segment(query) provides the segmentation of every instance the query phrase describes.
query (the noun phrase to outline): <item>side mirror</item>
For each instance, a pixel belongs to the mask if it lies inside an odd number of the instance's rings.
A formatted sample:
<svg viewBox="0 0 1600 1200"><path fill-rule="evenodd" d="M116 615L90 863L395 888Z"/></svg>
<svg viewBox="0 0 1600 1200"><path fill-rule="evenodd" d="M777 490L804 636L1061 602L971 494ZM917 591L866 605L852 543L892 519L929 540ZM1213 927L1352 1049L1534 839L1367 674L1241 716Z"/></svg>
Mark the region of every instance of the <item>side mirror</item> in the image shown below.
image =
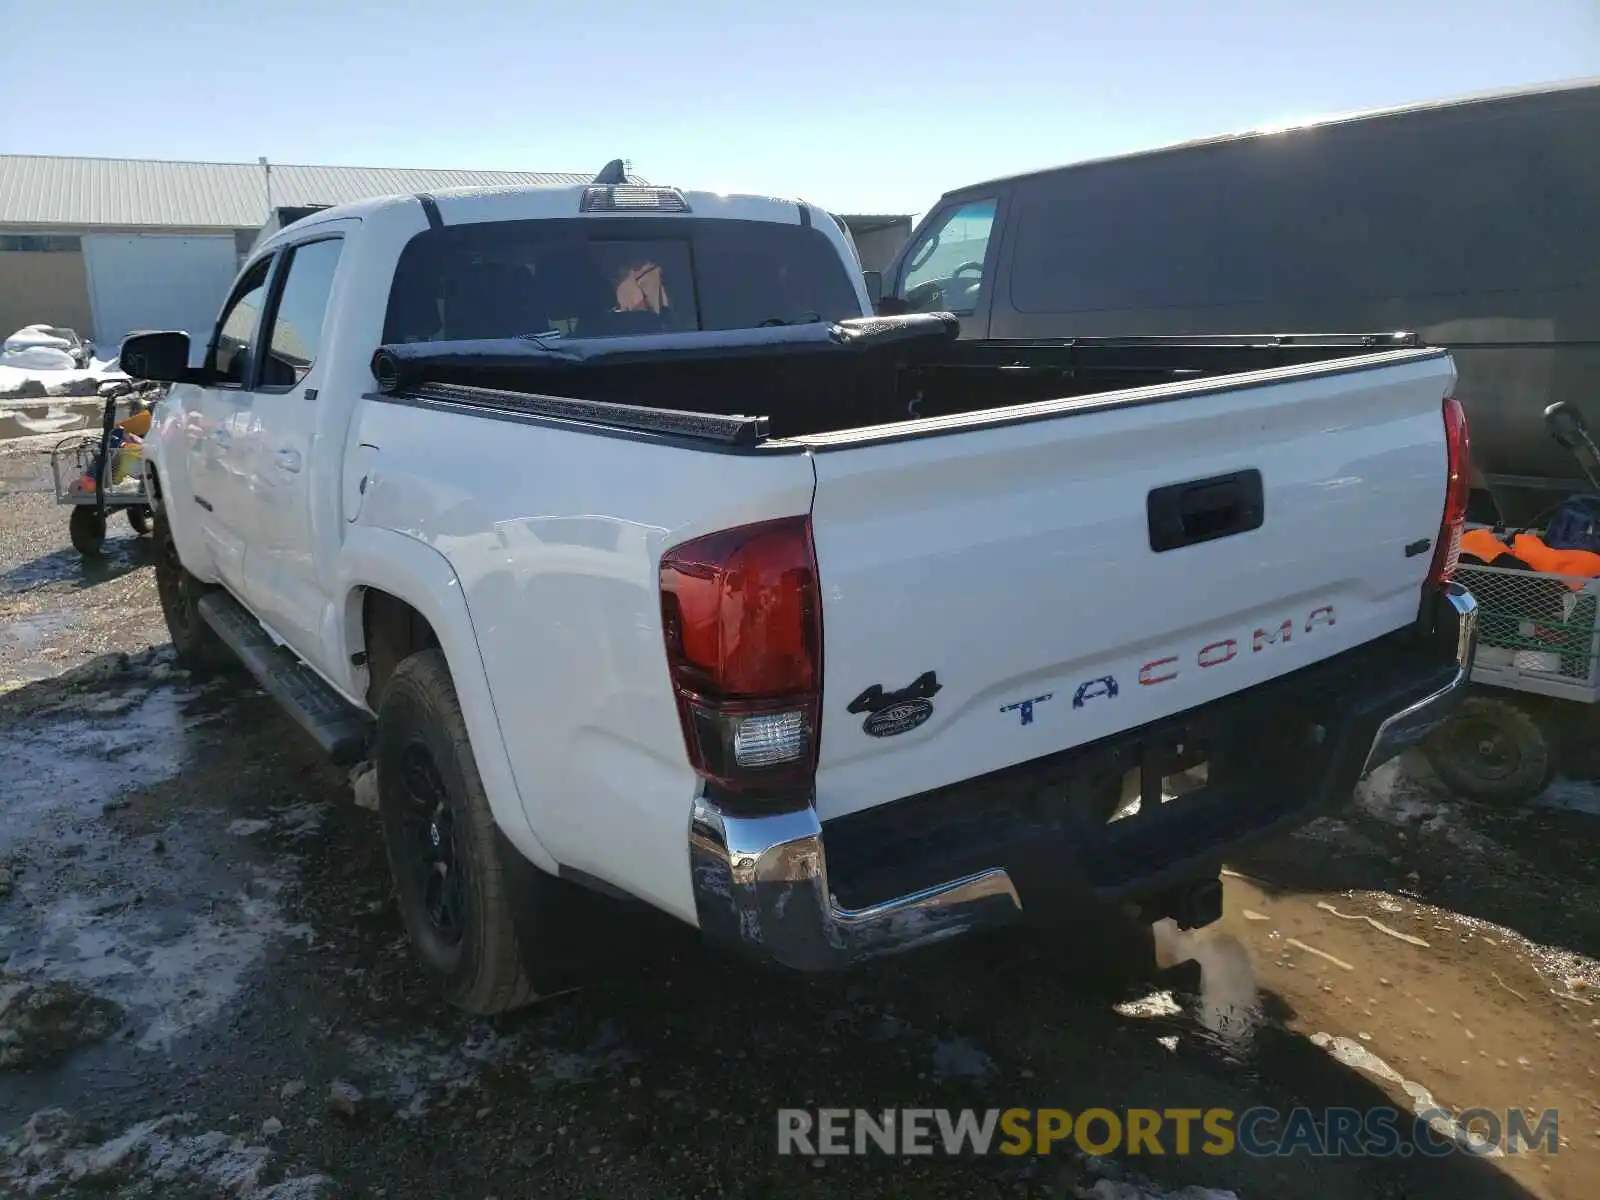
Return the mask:
<svg viewBox="0 0 1600 1200"><path fill-rule="evenodd" d="M881 303L883 291L883 277L881 271L873 270L864 270L863 275L864 282L870 300L875 309Z"/></svg>
<svg viewBox="0 0 1600 1200"><path fill-rule="evenodd" d="M132 378L163 382L176 382L185 378L189 371L190 338L187 333L180 331L133 333L123 340L119 358L120 368Z"/></svg>

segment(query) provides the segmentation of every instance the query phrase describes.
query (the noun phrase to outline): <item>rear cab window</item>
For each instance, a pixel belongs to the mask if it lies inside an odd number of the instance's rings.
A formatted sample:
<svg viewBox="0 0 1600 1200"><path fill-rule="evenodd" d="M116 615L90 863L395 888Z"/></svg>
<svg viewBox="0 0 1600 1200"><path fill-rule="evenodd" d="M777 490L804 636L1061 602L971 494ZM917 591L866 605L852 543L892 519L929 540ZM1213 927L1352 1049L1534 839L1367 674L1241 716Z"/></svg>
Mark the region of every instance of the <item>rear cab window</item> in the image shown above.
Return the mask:
<svg viewBox="0 0 1600 1200"><path fill-rule="evenodd" d="M488 222L424 231L408 242L397 265L385 321L385 343L425 342L524 337L602 337L735 329L860 317L860 303L851 277L833 242L818 229L799 225L719 219L629 217Z"/></svg>

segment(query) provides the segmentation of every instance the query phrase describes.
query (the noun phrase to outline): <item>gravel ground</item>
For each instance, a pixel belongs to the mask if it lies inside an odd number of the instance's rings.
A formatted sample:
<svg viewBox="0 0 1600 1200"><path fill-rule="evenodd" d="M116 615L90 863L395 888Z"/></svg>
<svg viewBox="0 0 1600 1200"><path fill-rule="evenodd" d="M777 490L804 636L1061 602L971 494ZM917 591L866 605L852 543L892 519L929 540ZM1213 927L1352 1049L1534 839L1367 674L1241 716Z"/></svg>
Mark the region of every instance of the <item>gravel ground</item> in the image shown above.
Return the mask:
<svg viewBox="0 0 1600 1200"><path fill-rule="evenodd" d="M1082 928L968 941L839 977L799 980L752 968L701 947L689 931L647 920L619 933L616 960L586 990L498 1020L474 1020L441 1007L412 963L389 891L375 820L259 691L236 682L196 683L172 665L143 542L117 522L103 562L87 566L67 545L65 511L51 504L40 439L0 443L0 1057L0 1194L185 1197L1006 1196L1263 1200L1600 1196L1600 890L1595 855L1600 789L1580 778L1521 812L1489 812L1442 794L1416 765L1387 768L1365 783L1347 814L1270 845L1229 869L1224 921L1199 936L1157 939L1167 969L1157 970L1150 934L1102 917ZM1084 1107L1421 1106L1446 1108L1559 1108L1560 1153L1424 1159L1206 1157L856 1160L775 1155L778 1107Z"/></svg>

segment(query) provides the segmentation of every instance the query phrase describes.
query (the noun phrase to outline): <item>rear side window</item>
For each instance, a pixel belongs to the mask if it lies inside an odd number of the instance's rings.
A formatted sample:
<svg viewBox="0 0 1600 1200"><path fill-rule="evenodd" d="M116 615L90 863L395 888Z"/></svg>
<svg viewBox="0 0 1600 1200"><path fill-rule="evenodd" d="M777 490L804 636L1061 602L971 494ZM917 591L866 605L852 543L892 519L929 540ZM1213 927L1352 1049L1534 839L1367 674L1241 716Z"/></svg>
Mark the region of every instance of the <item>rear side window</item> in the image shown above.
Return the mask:
<svg viewBox="0 0 1600 1200"><path fill-rule="evenodd" d="M264 387L293 387L302 381L309 372L318 355L327 306L343 243L339 237L298 245L291 252L268 343L262 383Z"/></svg>
<svg viewBox="0 0 1600 1200"><path fill-rule="evenodd" d="M817 229L757 221L628 218L491 222L429 230L411 239L397 265L385 322L385 342L427 342L527 336L586 337L733 329L861 316L851 278L833 243Z"/></svg>

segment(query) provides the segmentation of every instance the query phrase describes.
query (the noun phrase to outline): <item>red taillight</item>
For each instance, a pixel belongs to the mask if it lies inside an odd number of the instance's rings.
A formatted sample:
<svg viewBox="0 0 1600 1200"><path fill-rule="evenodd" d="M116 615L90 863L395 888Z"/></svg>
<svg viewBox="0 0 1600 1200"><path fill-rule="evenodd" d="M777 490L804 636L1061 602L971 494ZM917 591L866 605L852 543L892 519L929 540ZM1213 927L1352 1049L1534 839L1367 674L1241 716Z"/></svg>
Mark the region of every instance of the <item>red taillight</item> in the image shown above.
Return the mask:
<svg viewBox="0 0 1600 1200"><path fill-rule="evenodd" d="M809 517L791 517L723 530L676 546L664 553L660 567L661 606L668 664L678 701L688 757L697 772L728 787L745 791L809 784L816 765L821 679L821 610Z"/></svg>
<svg viewBox="0 0 1600 1200"><path fill-rule="evenodd" d="M1427 579L1429 584L1441 584L1451 579L1458 565L1463 530L1470 494L1470 443L1466 416L1460 402L1454 397L1446 397L1443 403L1443 416L1447 453L1447 484L1444 508L1435 552Z"/></svg>

